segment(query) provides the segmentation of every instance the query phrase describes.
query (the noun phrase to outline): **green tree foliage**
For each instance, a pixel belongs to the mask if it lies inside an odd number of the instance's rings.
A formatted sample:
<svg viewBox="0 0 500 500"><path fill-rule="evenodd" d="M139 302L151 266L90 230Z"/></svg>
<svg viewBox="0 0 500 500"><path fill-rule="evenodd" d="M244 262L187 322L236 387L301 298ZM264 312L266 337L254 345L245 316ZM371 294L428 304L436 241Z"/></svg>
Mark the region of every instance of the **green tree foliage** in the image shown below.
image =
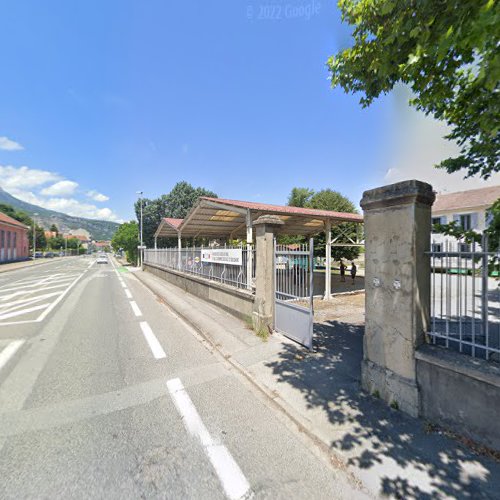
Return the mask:
<svg viewBox="0 0 500 500"><path fill-rule="evenodd" d="M125 251L128 262L134 263L137 261L138 249L137 250L138 243L139 227L136 221L131 221L120 225L113 237L111 242L114 249L122 248Z"/></svg>
<svg viewBox="0 0 500 500"><path fill-rule="evenodd" d="M304 207L308 206L311 198L314 194L314 190L308 188L294 187L291 192L288 198L287 205L297 207Z"/></svg>
<svg viewBox="0 0 500 500"><path fill-rule="evenodd" d="M50 231L53 232L57 233L55 234L58 235L59 233L59 231L56 225L54 224L53 223L50 227Z"/></svg>
<svg viewBox="0 0 500 500"><path fill-rule="evenodd" d="M57 237L52 237L47 239L47 247L53 250L64 250L65 248L65 242L64 238L60 236L55 236Z"/></svg>
<svg viewBox="0 0 500 500"><path fill-rule="evenodd" d="M363 94L360 101L363 107L370 105L379 96L392 90L397 83L408 85L415 95L409 103L422 111L446 122L452 130L446 139L456 140L461 150L457 157L445 159L438 167L445 168L449 173L464 170L467 176L478 175L486 179L494 172L499 171L500 113L499 79L500 75L500 54L498 47L500 36L500 2L493 0L339 0L343 20L353 26L354 45L331 57L328 62L333 87L340 86L347 92L359 92Z"/></svg>
<svg viewBox="0 0 500 500"><path fill-rule="evenodd" d="M200 196L217 197L215 193L200 187L195 188L190 184L184 181L177 183L169 193L156 199L142 198L143 208L143 240L145 245L150 248L154 246L154 234L163 217L176 218L184 218ZM140 199L134 205L137 220L140 221Z"/></svg>
<svg viewBox="0 0 500 500"><path fill-rule="evenodd" d="M349 199L338 192L330 189L325 189L317 192L308 188L300 188L294 187L291 192L288 199L288 205L323 210L352 213L357 213L356 207ZM352 224L344 223L337 227L332 227L332 239L338 238L337 243L350 243L348 237L356 241L356 233L359 229L358 224ZM346 259L351 260L359 256L360 251L359 247L332 247L332 258L335 260ZM326 238L323 231L315 236L314 249L315 255L321 256L325 255ZM291 236L282 236L279 240L281 244L301 243L305 241L304 237L289 235Z"/></svg>
<svg viewBox="0 0 500 500"><path fill-rule="evenodd" d="M491 251L500 251L500 199L498 199L487 212L487 217L491 220L487 229L487 233L489 237L489 246Z"/></svg>

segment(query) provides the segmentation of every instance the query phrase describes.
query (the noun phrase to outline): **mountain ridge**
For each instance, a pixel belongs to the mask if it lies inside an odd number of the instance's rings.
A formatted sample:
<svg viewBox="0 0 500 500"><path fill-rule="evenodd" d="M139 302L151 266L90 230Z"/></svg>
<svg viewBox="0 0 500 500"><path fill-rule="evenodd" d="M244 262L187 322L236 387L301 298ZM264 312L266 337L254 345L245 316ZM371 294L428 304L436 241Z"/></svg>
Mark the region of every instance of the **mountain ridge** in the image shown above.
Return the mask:
<svg viewBox="0 0 500 500"><path fill-rule="evenodd" d="M88 231L94 240L110 240L120 224L115 222L91 219L74 216L51 210L23 201L13 196L0 187L0 202L11 206L18 210L24 211L32 217L34 213L38 213L36 219L38 224L48 230L53 223L61 232L65 232L82 228Z"/></svg>

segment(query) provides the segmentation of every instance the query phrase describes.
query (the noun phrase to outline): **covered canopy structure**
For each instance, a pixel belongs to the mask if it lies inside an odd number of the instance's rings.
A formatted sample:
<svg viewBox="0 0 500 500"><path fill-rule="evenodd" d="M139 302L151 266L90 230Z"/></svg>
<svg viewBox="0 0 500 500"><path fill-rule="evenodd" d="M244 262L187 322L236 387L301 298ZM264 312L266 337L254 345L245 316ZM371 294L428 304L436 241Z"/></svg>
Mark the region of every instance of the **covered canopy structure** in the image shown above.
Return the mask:
<svg viewBox="0 0 500 500"><path fill-rule="evenodd" d="M252 241L249 237L253 222L262 215L277 215L284 223L279 229L278 234L311 236L327 229L327 227L347 222L354 223L363 223L363 217L357 214L288 206L271 205L253 202L201 197L188 214L185 219L177 219L167 218L163 219L156 232L154 237L176 237L180 235L187 238L194 237L226 237L232 239L240 238Z"/></svg>
<svg viewBox="0 0 500 500"><path fill-rule="evenodd" d="M326 268L331 269L331 247L337 243L331 241L331 228L336 225L347 223L363 223L363 217L358 214L289 206L283 206L244 201L205 197L200 197L197 202L184 219L164 218L155 233L155 249L158 237L178 237L178 247L181 248L182 238L194 238L199 237L241 239L245 240L250 244L253 240L253 222L263 215L275 215L283 221L283 225L277 229L277 234L312 236L324 231L326 235ZM326 273L325 286L325 297L330 298L330 273ZM359 241L350 241L349 245L359 245Z"/></svg>

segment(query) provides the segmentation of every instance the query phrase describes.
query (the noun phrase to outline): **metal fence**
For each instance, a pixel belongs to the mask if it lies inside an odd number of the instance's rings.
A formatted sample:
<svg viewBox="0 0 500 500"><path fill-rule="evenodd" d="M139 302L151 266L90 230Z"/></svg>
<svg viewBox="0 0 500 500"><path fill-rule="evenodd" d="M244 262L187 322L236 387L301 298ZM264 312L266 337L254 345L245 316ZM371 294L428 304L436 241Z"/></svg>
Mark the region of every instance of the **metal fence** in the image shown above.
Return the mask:
<svg viewBox="0 0 500 500"><path fill-rule="evenodd" d="M312 259L311 254L312 250L308 244L295 245L291 249L289 245L281 245L275 244L275 280L276 298L282 300L292 300L309 299L312 289L312 275L310 263Z"/></svg>
<svg viewBox="0 0 500 500"><path fill-rule="evenodd" d="M431 343L453 349L463 353L493 361L500 361L500 291L498 279L499 269L498 260L499 252L487 252L488 242L484 234L481 245L457 241L433 242L432 249L429 253L431 262L431 328L429 339Z"/></svg>
<svg viewBox="0 0 500 500"><path fill-rule="evenodd" d="M189 247L180 249L176 248L154 249L148 249L144 251L144 263L153 265L167 269L172 269L191 274L239 288L245 288L253 291L255 286L255 267L256 263L255 254L255 248L248 246L228 246L223 249L241 249L242 253L242 261L241 265L233 265L202 261L202 252L208 250L206 247ZM251 276L247 275L251 265ZM251 259L251 263L248 263L249 254Z"/></svg>

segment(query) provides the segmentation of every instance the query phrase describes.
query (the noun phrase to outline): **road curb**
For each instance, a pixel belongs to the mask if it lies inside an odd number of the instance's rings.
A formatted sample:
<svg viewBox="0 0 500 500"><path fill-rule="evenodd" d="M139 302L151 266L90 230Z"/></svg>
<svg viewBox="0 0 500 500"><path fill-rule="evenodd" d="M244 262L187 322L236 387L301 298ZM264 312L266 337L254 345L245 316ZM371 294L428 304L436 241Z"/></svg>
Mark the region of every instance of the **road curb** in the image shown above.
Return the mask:
<svg viewBox="0 0 500 500"><path fill-rule="evenodd" d="M277 394L261 383L242 365L237 361L233 359L231 354L213 340L209 334L201 328L186 315L168 301L168 299L159 293L144 280L139 273L134 273L138 280L147 288L168 308L199 335L210 346L210 350L216 352L220 355L263 395L272 406L283 414L291 421L298 431L307 437L322 454L329 464L346 474L358 492L373 498L368 492L360 480L352 472L348 470L346 460L338 454L313 431L299 412L297 412L289 405Z"/></svg>

